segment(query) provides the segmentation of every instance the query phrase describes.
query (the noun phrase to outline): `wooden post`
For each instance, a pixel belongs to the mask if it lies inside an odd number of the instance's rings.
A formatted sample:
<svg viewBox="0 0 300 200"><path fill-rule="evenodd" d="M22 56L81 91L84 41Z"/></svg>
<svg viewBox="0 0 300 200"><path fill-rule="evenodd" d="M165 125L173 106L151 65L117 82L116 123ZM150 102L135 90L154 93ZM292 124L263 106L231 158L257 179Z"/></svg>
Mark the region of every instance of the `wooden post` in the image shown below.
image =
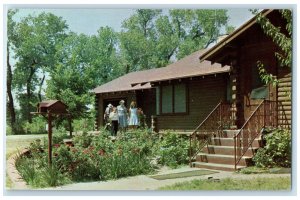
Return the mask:
<svg viewBox="0 0 300 200"><path fill-rule="evenodd" d="M50 111L48 114L48 163L50 167L52 164L52 116Z"/></svg>
<svg viewBox="0 0 300 200"><path fill-rule="evenodd" d="M237 76L236 61L235 61L231 64L233 68L232 71L231 75L230 73L231 89L231 96L232 100L231 109L231 127L229 128L234 129L238 128L237 127Z"/></svg>
<svg viewBox="0 0 300 200"><path fill-rule="evenodd" d="M157 132L157 125L156 122L157 124L156 120L156 116L152 115L151 118L151 126L152 132Z"/></svg>
<svg viewBox="0 0 300 200"><path fill-rule="evenodd" d="M69 125L70 137L72 137L72 119L70 115L68 118L69 121Z"/></svg>

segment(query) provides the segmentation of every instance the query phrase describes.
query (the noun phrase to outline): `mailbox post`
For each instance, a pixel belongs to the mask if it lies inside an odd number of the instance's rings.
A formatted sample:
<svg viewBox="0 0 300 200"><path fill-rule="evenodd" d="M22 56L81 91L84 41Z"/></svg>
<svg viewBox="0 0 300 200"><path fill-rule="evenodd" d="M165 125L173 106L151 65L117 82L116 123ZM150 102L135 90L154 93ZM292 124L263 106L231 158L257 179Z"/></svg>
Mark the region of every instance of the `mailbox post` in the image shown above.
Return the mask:
<svg viewBox="0 0 300 200"><path fill-rule="evenodd" d="M33 112L30 114L39 114L46 118L48 122L48 163L51 167L52 163L52 123L54 116L65 115L66 115L68 120L69 120L70 135L72 138L72 133L71 116L68 112L67 109L67 105L66 105L62 102L58 100L47 100L49 101L45 101L38 103L37 108L37 112Z"/></svg>

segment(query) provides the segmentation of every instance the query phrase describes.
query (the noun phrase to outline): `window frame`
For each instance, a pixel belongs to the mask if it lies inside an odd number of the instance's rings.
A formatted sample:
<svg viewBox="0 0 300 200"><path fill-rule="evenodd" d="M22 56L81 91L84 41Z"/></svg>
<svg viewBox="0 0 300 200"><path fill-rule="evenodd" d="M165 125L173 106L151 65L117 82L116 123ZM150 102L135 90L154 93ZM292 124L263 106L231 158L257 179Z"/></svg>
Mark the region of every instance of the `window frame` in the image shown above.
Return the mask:
<svg viewBox="0 0 300 200"><path fill-rule="evenodd" d="M159 101L159 115L162 116L166 116L183 115L188 115L189 113L189 97L188 82L182 82L178 83L173 83L164 85L160 85L159 88L159 96L160 94ZM185 112L175 112L175 85L181 85L179 84L184 84L185 86L186 104L186 107ZM162 87L166 86L170 86L171 84L172 88L172 112L170 113L163 113L162 110Z"/></svg>

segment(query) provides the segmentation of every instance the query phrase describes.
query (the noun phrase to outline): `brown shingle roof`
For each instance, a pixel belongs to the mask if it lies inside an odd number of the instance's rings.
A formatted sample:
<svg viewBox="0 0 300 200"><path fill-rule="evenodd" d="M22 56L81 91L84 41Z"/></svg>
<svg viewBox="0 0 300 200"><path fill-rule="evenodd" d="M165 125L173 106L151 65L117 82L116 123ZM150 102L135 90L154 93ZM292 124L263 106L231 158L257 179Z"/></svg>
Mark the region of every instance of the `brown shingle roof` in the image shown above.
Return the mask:
<svg viewBox="0 0 300 200"><path fill-rule="evenodd" d="M180 60L165 67L147 70L135 72L130 73L109 82L94 89L94 93L102 93L122 91L135 90L146 89L151 88L151 82L155 82L183 78L192 77L196 76L227 72L230 70L229 66L222 67L220 64L215 64L211 65L210 61L203 61L201 64L198 57L203 54L206 50L200 50L195 52L188 56L187 56Z"/></svg>
<svg viewBox="0 0 300 200"><path fill-rule="evenodd" d="M39 106L42 107L49 107L58 102L58 100L45 100L47 101L43 101L39 103Z"/></svg>

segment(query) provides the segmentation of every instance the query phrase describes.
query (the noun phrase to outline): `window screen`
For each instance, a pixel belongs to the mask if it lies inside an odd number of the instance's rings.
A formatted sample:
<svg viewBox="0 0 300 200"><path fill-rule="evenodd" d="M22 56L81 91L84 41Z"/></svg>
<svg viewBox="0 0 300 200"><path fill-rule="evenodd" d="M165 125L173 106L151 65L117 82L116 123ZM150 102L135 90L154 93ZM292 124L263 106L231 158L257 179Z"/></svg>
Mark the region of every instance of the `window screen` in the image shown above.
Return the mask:
<svg viewBox="0 0 300 200"><path fill-rule="evenodd" d="M172 113L173 111L172 106L173 108L172 101L173 96L172 98L173 92L172 92L173 90L172 85L167 85L169 86L162 86L162 93L161 91L162 97L162 113Z"/></svg>
<svg viewBox="0 0 300 200"><path fill-rule="evenodd" d="M184 84L180 84L178 85L174 85L174 112L177 113L181 113L186 112L186 85Z"/></svg>

